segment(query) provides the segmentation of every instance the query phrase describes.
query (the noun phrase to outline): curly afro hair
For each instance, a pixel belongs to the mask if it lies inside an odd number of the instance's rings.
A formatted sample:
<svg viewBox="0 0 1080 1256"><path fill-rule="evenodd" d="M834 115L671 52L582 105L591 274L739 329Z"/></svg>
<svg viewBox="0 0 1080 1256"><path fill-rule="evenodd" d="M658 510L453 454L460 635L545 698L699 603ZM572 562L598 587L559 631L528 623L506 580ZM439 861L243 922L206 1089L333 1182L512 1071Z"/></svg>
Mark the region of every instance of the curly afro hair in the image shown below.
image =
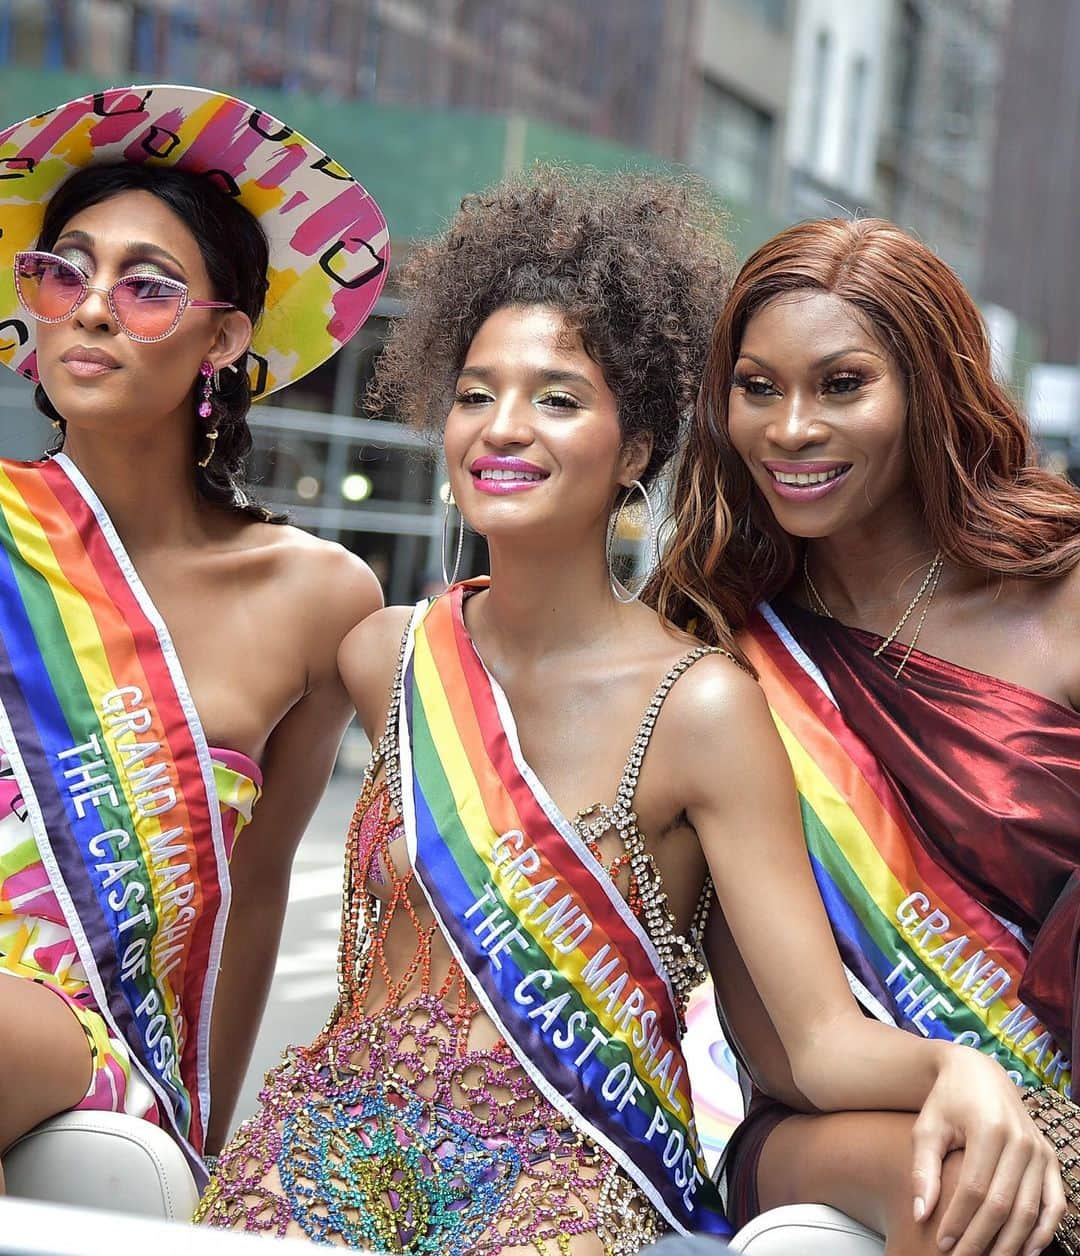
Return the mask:
<svg viewBox="0 0 1080 1256"><path fill-rule="evenodd" d="M624 438L650 437L653 451L643 479L647 484L671 457L696 396L710 334L729 287L733 257L724 233L725 217L708 185L690 176L668 177L641 173L601 174L546 166L505 180L485 192L467 197L443 235L417 245L402 270L401 285L410 309L395 326L378 364L369 400L376 412L392 411L413 425L439 432L450 408L457 376L476 332L490 315L506 306L540 304L558 308L601 369L617 401Z"/></svg>

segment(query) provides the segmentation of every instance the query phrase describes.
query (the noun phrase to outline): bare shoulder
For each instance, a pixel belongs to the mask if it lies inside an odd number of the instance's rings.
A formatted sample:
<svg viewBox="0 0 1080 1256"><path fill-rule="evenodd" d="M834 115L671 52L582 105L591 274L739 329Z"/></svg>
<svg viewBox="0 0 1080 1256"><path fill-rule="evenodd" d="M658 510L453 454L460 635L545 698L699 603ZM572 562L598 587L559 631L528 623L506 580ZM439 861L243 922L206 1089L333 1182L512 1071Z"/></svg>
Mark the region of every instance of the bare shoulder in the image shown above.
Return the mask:
<svg viewBox="0 0 1080 1256"><path fill-rule="evenodd" d="M311 642L322 654L329 645L329 665L334 668L338 644L353 626L383 605L383 595L378 580L366 562L338 543L316 537L290 525L256 525L262 534L252 539L262 548L266 560L264 572L281 599L287 599L290 616L302 625Z"/></svg>
<svg viewBox="0 0 1080 1256"><path fill-rule="evenodd" d="M351 629L342 642L338 654L339 668L346 679L359 669L368 670L374 665L387 670L392 680L402 641L414 609L406 606L389 606L377 610Z"/></svg>
<svg viewBox="0 0 1080 1256"><path fill-rule="evenodd" d="M788 762L763 691L753 676L727 656L716 654L701 657L675 685L667 700L667 728L664 736L665 754L674 782L688 805L705 802L713 806L734 793L746 794L760 787L790 789Z"/></svg>
<svg viewBox="0 0 1080 1256"><path fill-rule="evenodd" d="M768 718L768 709L763 692L754 677L730 657L721 653L711 653L697 660L673 687L667 700L673 723L677 723L682 736L697 736L729 731L744 724L748 720Z"/></svg>
<svg viewBox="0 0 1080 1256"><path fill-rule="evenodd" d="M240 547L245 551L245 569L251 593L258 596L258 605L269 631L289 634L304 658L309 688L338 684L337 651L342 640L354 626L383 605L383 595L378 581L368 564L339 544L316 537L289 525L253 523L243 530Z"/></svg>
<svg viewBox="0 0 1080 1256"><path fill-rule="evenodd" d="M300 529L285 525L276 525L275 530L280 534L277 544L285 578L295 584L301 584L310 589L311 597L317 597L318 614L331 617L335 622L344 621L345 631L383 605L383 597L379 582L366 562L340 544L310 535Z"/></svg>
<svg viewBox="0 0 1080 1256"><path fill-rule="evenodd" d="M1080 622L1080 564L1055 582L1049 601L1048 614L1045 621L1054 655L1064 669L1064 682L1072 704L1075 708L1080 709L1080 651L1077 627Z"/></svg>
<svg viewBox="0 0 1080 1256"><path fill-rule="evenodd" d="M339 647L337 659L340 676L354 703L362 724L371 738L377 736L384 724L390 692L395 676L402 640L412 614L412 607L392 606L377 610L349 631Z"/></svg>

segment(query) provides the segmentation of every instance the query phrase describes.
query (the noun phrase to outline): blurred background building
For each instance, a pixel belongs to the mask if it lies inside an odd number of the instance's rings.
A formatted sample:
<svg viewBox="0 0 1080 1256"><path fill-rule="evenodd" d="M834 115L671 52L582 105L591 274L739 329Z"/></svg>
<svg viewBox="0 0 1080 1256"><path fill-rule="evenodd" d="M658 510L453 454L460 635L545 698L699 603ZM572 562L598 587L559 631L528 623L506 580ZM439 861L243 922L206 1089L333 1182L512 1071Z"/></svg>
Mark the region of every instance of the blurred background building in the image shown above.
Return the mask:
<svg viewBox="0 0 1080 1256"><path fill-rule="evenodd" d="M882 214L912 230L954 266L982 303L998 352L998 368L1026 400L1058 465L1080 461L1080 301L1075 218L1080 196L1080 4L1072 0L631 0L0 0L0 118L10 122L104 83L191 81L254 97L338 156L377 197L389 220L397 262L415 237L438 229L464 195L542 157L599 166L689 164L711 180L731 207L735 245L742 256L786 223L818 215ZM344 542L374 564L392 601L407 601L439 573L444 481L436 461L415 456L422 440L393 421L367 416L361 399L389 319L401 311L391 279L387 293L359 340L323 368L256 412L257 467L267 497L304 526ZM35 454L48 437L23 384L0 381L0 447L6 453Z"/></svg>

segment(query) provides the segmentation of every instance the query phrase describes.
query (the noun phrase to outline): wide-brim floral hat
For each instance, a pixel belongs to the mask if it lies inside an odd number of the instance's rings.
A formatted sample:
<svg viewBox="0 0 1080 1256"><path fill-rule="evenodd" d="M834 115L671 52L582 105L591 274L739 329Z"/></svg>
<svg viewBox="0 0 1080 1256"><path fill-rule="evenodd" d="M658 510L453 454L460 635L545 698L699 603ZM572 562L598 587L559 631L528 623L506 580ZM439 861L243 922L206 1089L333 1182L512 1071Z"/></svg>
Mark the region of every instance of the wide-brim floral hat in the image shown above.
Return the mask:
<svg viewBox="0 0 1080 1256"><path fill-rule="evenodd" d="M87 165L126 162L172 167L206 176L250 211L263 227L269 242L269 283L264 314L255 331L248 358L253 398L264 396L297 380L325 361L360 328L377 300L390 265L387 223L374 200L345 169L302 135L255 106L225 94L191 86L149 85L105 90L71 101L0 131L0 363L36 382L35 323L18 304L13 277L14 254L35 247L48 200L70 175Z"/></svg>

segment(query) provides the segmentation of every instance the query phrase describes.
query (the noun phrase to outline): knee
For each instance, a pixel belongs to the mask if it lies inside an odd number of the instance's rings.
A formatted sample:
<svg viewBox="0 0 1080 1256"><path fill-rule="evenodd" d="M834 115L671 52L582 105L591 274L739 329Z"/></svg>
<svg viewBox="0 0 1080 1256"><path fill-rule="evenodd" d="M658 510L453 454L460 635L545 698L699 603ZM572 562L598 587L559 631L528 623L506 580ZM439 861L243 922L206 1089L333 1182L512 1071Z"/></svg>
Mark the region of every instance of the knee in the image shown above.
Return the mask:
<svg viewBox="0 0 1080 1256"><path fill-rule="evenodd" d="M941 1256L938 1240L938 1232L941 1221L959 1185L963 1156L961 1151L949 1152L943 1162L939 1200L933 1212L919 1222L915 1221L913 1213L913 1192L908 1184L908 1189L898 1189L890 1194L886 1218L887 1256Z"/></svg>
<svg viewBox="0 0 1080 1256"><path fill-rule="evenodd" d="M11 1142L24 1131L16 1127L12 1118L21 1106L20 1093L24 1092L29 1080L23 1076L23 1060L26 1052L20 1038L27 1032L8 1018L0 1018L0 1153L6 1151Z"/></svg>
<svg viewBox="0 0 1080 1256"><path fill-rule="evenodd" d="M25 1103L20 1097L25 1091L28 1080L23 1078L20 1063L21 1052L15 1042L12 1027L0 1023L0 1155L4 1155L10 1147L30 1126L26 1126L22 1115Z"/></svg>
<svg viewBox="0 0 1080 1256"><path fill-rule="evenodd" d="M90 1083L93 1067L91 1051L81 1025L55 995L34 986L28 998L4 1000L0 1007L0 1153L39 1122L80 1102ZM14 987L24 983L0 977Z"/></svg>

